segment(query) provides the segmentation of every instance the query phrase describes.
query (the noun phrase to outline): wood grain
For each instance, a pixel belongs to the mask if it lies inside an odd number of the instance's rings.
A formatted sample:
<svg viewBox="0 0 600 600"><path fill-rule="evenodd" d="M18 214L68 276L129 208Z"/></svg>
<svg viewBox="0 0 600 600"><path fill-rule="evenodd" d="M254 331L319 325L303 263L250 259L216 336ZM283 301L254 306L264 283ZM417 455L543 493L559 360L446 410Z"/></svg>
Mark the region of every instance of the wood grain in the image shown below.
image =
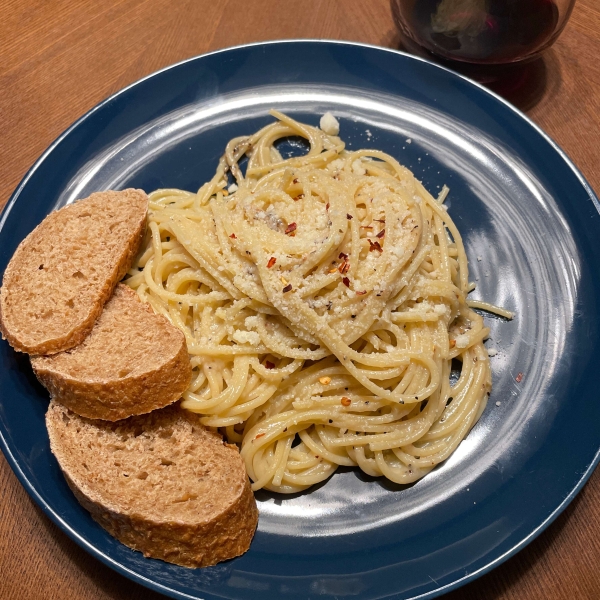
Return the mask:
<svg viewBox="0 0 600 600"><path fill-rule="evenodd" d="M287 38L325 38L353 40L397 48L399 41L390 12L389 0L306 0L300 1L262 0L179 0L114 0L105 3L92 0L0 0L0 122L3 128L0 149L0 208L4 205L26 171L50 143L79 116L116 90L166 65L210 50L253 41ZM4 600L93 600L157 599L163 597L128 581L82 551L49 521L27 496L3 457L0 461L0 597ZM526 549L478 580L445 596L450 600L598 600L600 594L600 472L595 473L571 506ZM600 144L598 140L600 112L600 6L596 0L579 0L564 34L533 71L533 97L513 99L564 148L595 188L600 190Z"/></svg>

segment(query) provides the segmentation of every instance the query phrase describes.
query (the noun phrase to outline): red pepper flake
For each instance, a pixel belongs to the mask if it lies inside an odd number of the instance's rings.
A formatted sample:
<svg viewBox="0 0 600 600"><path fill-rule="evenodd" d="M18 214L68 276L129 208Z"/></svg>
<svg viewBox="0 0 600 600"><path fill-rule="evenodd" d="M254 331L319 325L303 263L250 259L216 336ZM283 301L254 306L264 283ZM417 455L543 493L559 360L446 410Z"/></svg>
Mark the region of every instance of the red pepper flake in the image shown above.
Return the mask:
<svg viewBox="0 0 600 600"><path fill-rule="evenodd" d="M350 264L346 257L343 261L339 266L338 269L341 274L344 274L348 272L350 267Z"/></svg>
<svg viewBox="0 0 600 600"><path fill-rule="evenodd" d="M297 225L294 221L293 223L291 223L286 227L285 234L289 234L288 235L296 231L297 227Z"/></svg>
<svg viewBox="0 0 600 600"><path fill-rule="evenodd" d="M350 286L350 282L348 277L344 277L342 280L343 284L347 287L349 288Z"/></svg>
<svg viewBox="0 0 600 600"><path fill-rule="evenodd" d="M385 235L385 229L383 229L375 236L380 239L384 237Z"/></svg>
<svg viewBox="0 0 600 600"><path fill-rule="evenodd" d="M341 400L341 404L346 407L350 406L351 404L351 400L347 397L342 397Z"/></svg>
<svg viewBox="0 0 600 600"><path fill-rule="evenodd" d="M330 203L328 201L325 208L326 208L326 211L328 211L330 207Z"/></svg>
<svg viewBox="0 0 600 600"><path fill-rule="evenodd" d="M369 250L370 252L376 250L380 252L383 252L383 250L381 246L378 241L373 242L369 239L368 239L370 246Z"/></svg>
<svg viewBox="0 0 600 600"><path fill-rule="evenodd" d="M257 434L255 437L255 439L258 439L264 436L266 434L264 433L259 433L261 434Z"/></svg>
<svg viewBox="0 0 600 600"><path fill-rule="evenodd" d="M303 198L304 196L304 194L300 194L293 198L294 201L297 201Z"/></svg>
<svg viewBox="0 0 600 600"><path fill-rule="evenodd" d="M232 233L229 237L233 239L237 239L236 235L234 234L236 233Z"/></svg>
<svg viewBox="0 0 600 600"><path fill-rule="evenodd" d="M272 268L275 264L276 263L276 259L275 257L271 257L268 262L267 264L267 268Z"/></svg>
<svg viewBox="0 0 600 600"><path fill-rule="evenodd" d="M300 181L296 178L294 179L293 180L293 184L298 184L299 182Z"/></svg>
<svg viewBox="0 0 600 600"><path fill-rule="evenodd" d="M266 369L273 369L275 368L275 364L267 360L264 365Z"/></svg>
<svg viewBox="0 0 600 600"><path fill-rule="evenodd" d="M344 259L345 261L348 257L348 255L342 252L341 252L338 257L340 259Z"/></svg>
<svg viewBox="0 0 600 600"><path fill-rule="evenodd" d="M385 223L386 222L385 219L373 219L373 221L381 223Z"/></svg>
<svg viewBox="0 0 600 600"><path fill-rule="evenodd" d="M285 286L282 291L285 293L290 292L292 289L292 284L289 284Z"/></svg>
<svg viewBox="0 0 600 600"><path fill-rule="evenodd" d="M353 216L349 214L346 215L348 220L354 219L353 218Z"/></svg>
<svg viewBox="0 0 600 600"><path fill-rule="evenodd" d="M523 377L523 373L521 372L520 372L515 379L516 382L519 383L522 381Z"/></svg>
<svg viewBox="0 0 600 600"><path fill-rule="evenodd" d="M368 292L366 290L364 291L356 291L356 294L359 295L364 295Z"/></svg>

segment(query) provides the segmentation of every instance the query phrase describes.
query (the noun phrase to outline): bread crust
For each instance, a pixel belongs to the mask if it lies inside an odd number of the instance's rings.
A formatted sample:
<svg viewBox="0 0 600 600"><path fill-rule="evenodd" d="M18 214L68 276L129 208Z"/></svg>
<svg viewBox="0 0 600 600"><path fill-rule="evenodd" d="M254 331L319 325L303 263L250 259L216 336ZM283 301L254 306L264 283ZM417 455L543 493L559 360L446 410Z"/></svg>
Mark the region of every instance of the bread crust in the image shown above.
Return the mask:
<svg viewBox="0 0 600 600"><path fill-rule="evenodd" d="M79 502L91 515L93 519L111 535L130 548L142 552L144 556L191 568L207 567L244 554L249 548L257 526L258 516L255 500L248 480L236 502L228 507L217 520L193 525L185 524L174 521L161 523L148 521L140 514L127 514L104 506L82 491L72 479L63 471L66 481Z"/></svg>
<svg viewBox="0 0 600 600"><path fill-rule="evenodd" d="M193 373L184 335L164 317L153 312L150 306L141 302L136 293L124 284L118 284L113 297L108 303L88 337L73 350L45 357L32 357L31 362L34 372L53 398L79 415L92 419L116 421L162 408L178 400L189 385ZM150 350L161 351L161 362L146 364L143 357L127 376L120 376L128 360L122 347L125 343L132 347L149 339L151 343ZM100 369L106 354L118 357L117 362L103 369L101 378L81 374L81 364L90 366L91 370ZM115 336L112 331L127 328L125 339Z"/></svg>
<svg viewBox="0 0 600 600"><path fill-rule="evenodd" d="M110 423L83 419L52 400L46 416L51 449L57 460L69 486L78 500L91 514L94 519L113 536L132 549L142 552L145 556L188 567L205 567L240 555L248 550L258 522L258 510L242 460L236 447L224 443L218 434L209 431L200 425L198 417L175 406L124 421L113 437L117 442L139 434L140 427L150 439L158 439L166 428L180 431L192 423L192 433L182 439L199 447L198 460L202 459L211 463L212 469L202 477L210 486L211 496L198 498L199 507L190 520L189 512L178 517L172 513L172 498L164 497L165 503L171 502L164 510L171 510L170 516L163 517L163 507L158 505L154 516L149 515L123 494L106 493L106 479L112 476L107 473L96 474L94 468L98 448L91 448L87 443L87 433L93 439L103 436L101 444L108 452L113 440L112 434L105 435ZM120 455L120 467L131 470L132 465ZM216 507L214 497L220 498L221 502ZM135 462L136 456L132 455L130 463ZM90 472L81 468L81 461ZM73 436L72 428L79 432Z"/></svg>
<svg viewBox="0 0 600 600"><path fill-rule="evenodd" d="M128 271L140 247L145 232L148 198L142 190L128 189L121 191L98 192L50 214L19 244L4 273L0 295L0 333L16 351L37 355L52 354L72 348L81 343L89 333L116 285ZM58 310L65 309L60 296L67 284L73 285L73 272L78 273L81 259L106 245L112 231L104 232L101 238L87 240L85 245L75 243L75 253L67 244L62 253L60 247L65 241L60 239L58 233L65 231L91 207L97 221L107 216L98 213L98 206L110 206L116 203L123 203L131 208L129 228L126 235L120 235L120 248L108 265L100 266L105 276L91 288L66 300L74 303L84 297L87 304L84 310L61 329L50 334L37 322L47 318L43 315L27 313L32 303L26 296L27 292L35 293L50 305L56 297L60 298ZM51 259L55 266L51 273L53 280L41 279L45 261ZM51 317L45 324L52 323Z"/></svg>

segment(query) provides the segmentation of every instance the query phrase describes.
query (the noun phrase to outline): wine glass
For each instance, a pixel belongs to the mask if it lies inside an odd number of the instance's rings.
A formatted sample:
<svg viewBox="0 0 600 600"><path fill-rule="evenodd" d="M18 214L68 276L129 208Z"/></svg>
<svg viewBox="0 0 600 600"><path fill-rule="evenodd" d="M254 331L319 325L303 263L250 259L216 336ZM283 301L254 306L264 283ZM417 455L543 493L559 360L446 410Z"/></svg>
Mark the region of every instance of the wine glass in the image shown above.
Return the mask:
<svg viewBox="0 0 600 600"><path fill-rule="evenodd" d="M479 79L494 78L494 73L503 66L530 61L538 56L555 41L562 31L572 11L575 0L391 0L394 18L399 28L404 46L409 50L421 54L425 53L455 69Z"/></svg>

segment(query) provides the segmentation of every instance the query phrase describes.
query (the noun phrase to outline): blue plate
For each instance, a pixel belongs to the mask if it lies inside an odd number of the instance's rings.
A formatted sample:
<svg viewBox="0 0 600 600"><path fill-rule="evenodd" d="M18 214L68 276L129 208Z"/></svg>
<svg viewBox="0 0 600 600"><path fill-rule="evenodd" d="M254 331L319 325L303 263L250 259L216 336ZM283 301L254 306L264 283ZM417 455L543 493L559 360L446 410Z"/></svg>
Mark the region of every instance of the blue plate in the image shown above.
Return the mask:
<svg viewBox="0 0 600 600"><path fill-rule="evenodd" d="M127 577L175 598L354 598L432 598L493 568L531 541L564 509L588 478L600 456L600 401L597 383L600 304L600 206L591 189L563 152L527 118L492 93L439 66L393 51L341 42L292 41L252 45L208 54L168 68L129 87L100 104L64 133L35 164L13 195L0 223L0 272L4 269L19 242L54 208L101 189L176 187L195 190L212 175L227 139L254 131L271 120L267 109L274 107L315 125L328 109L340 119L342 136L351 148L372 147L384 150L412 169L433 193L448 183L450 212L464 237L477 296L517 312L513 322L490 318L494 386L490 402L478 424L448 461L413 486L401 487L345 469L310 492L289 497L259 492L260 524L248 554L209 569L191 570L144 558L110 538L74 500L50 452L43 418L49 399L32 374L28 359L0 343L0 431L3 450L23 485L51 519L86 550Z"/></svg>

